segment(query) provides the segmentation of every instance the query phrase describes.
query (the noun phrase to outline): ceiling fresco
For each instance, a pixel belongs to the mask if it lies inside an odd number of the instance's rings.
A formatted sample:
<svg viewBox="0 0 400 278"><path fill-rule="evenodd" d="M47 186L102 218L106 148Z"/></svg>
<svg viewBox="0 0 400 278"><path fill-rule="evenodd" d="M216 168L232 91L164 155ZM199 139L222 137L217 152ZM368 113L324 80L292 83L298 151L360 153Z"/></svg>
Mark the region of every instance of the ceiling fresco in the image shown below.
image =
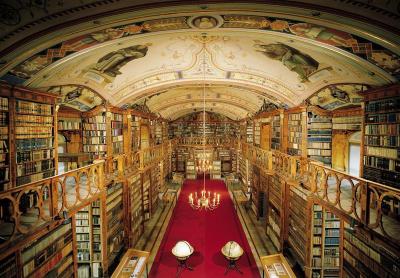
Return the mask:
<svg viewBox="0 0 400 278"><path fill-rule="evenodd" d="M238 14L211 14L172 17L148 20L108 28L61 42L23 61L2 77L9 82L35 88L46 88L56 92L59 87L64 91L75 92L69 83L92 93L98 93L97 99L104 99L114 105L125 107L145 100L151 111L156 112L167 118L176 119L182 110L187 113L196 111L201 106L198 84L219 85L212 88L222 97L216 98L211 92L207 110L236 119L256 113L265 101L281 107L290 107L300 104L316 92L320 92L320 97L313 96L309 101L327 109L333 109L348 105L347 98L333 97L332 90L347 92L351 103L359 86L340 87L335 84L352 83L379 86L395 82L400 75L400 57L395 53L377 44L345 31L310 23L274 17ZM76 105L82 111L90 110L91 104L78 98L67 101L70 106ZM241 88L240 92L226 93L233 88ZM161 102L160 92L166 95ZM184 96L191 95L190 101ZM174 99L168 104L172 94ZM329 93L332 99L327 100Z"/></svg>
<svg viewBox="0 0 400 278"><path fill-rule="evenodd" d="M361 84L338 84L329 86L321 90L309 98L308 102L312 105L318 106L324 109L328 110L332 110L354 106L360 106L363 100L363 96L362 92L370 88L369 86Z"/></svg>
<svg viewBox="0 0 400 278"><path fill-rule="evenodd" d="M64 86L57 86L46 88L39 88L43 91L49 92L54 94L58 96L58 104L70 107L83 112L88 111L93 108L103 103L104 101L97 93L85 87L74 85L68 85Z"/></svg>

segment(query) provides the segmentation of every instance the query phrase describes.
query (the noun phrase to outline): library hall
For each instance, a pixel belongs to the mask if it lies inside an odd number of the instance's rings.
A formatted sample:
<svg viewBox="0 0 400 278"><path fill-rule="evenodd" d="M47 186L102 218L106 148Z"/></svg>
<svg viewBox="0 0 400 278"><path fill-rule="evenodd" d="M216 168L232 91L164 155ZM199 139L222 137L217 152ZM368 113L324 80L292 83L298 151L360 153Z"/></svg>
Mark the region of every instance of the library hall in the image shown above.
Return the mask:
<svg viewBox="0 0 400 278"><path fill-rule="evenodd" d="M400 0L285 0L198 0L0 0L0 278L329 278L400 278Z"/></svg>

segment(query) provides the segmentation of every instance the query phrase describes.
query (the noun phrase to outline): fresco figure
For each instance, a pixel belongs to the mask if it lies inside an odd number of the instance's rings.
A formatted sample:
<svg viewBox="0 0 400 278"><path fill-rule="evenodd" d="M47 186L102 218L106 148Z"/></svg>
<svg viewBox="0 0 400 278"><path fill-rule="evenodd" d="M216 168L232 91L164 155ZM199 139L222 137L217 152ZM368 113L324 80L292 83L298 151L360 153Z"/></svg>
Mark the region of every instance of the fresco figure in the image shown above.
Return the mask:
<svg viewBox="0 0 400 278"><path fill-rule="evenodd" d="M319 63L310 56L301 52L296 49L281 43L274 43L272 44L255 44L254 47L257 51L261 52L267 57L272 59L281 61L288 69L297 73L301 82L307 82L309 76L318 69Z"/></svg>
<svg viewBox="0 0 400 278"><path fill-rule="evenodd" d="M107 75L111 77L115 77L121 73L119 70L129 62L136 59L146 56L148 49L147 45L136 45L129 47L120 49L109 53L102 57L98 61L93 67L94 70L98 71Z"/></svg>
<svg viewBox="0 0 400 278"><path fill-rule="evenodd" d="M307 23L298 23L290 26L290 30L293 34L323 42L331 45L336 46L350 47L357 42L350 34L337 30Z"/></svg>

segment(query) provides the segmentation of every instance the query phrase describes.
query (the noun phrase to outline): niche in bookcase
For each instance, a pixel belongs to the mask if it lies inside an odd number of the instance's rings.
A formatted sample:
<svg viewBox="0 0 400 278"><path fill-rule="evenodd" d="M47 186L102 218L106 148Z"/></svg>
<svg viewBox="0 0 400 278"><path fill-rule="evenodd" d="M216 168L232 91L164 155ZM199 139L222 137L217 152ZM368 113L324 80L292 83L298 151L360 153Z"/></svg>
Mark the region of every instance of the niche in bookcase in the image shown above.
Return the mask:
<svg viewBox="0 0 400 278"><path fill-rule="evenodd" d="M311 251L309 269L308 277L318 278L321 277L340 277L340 271L341 265L340 261L341 251L341 237L342 223L339 217L319 204L313 204L313 214L311 219L312 223L311 245L310 249Z"/></svg>
<svg viewBox="0 0 400 278"><path fill-rule="evenodd" d="M106 111L105 107L99 106L94 109L88 112L83 113L82 124L83 132L82 130L83 140L83 151L89 154L90 160L101 159L105 157L107 153L107 122Z"/></svg>
<svg viewBox="0 0 400 278"><path fill-rule="evenodd" d="M365 115L363 133L364 137L363 160L363 177L377 182L400 188L400 85L397 84L384 88L365 92L364 101L365 99L365 107L364 111Z"/></svg>
<svg viewBox="0 0 400 278"><path fill-rule="evenodd" d="M58 144L54 137L57 135L57 116L55 106L55 102L56 96L49 94L18 87L12 87L7 84L0 84L0 91L0 167L0 190L3 191L8 189L55 175L57 171L58 162L56 149Z"/></svg>
<svg viewBox="0 0 400 278"><path fill-rule="evenodd" d="M309 213L312 208L312 199L310 191L297 184L288 184L287 189L288 195L286 204L287 214L287 242L291 252L298 264L302 266L306 265L308 256L306 247L309 241L309 231L310 223L309 225L310 218Z"/></svg>
<svg viewBox="0 0 400 278"><path fill-rule="evenodd" d="M394 244L381 236L358 225L357 226L344 223L343 236L343 277L347 278L360 277L369 277L373 278L388 277L400 277L400 256L397 244Z"/></svg>
<svg viewBox="0 0 400 278"><path fill-rule="evenodd" d="M283 126L283 118L284 118L282 109L276 110L278 111L273 112L271 121L272 125L271 144L271 149L277 150L281 150L282 148L282 140L283 134L282 130Z"/></svg>
<svg viewBox="0 0 400 278"><path fill-rule="evenodd" d="M127 228L127 233L129 236L129 247L134 247L139 240L144 230L143 204L142 203L142 195L141 174L137 173L128 178L129 203L129 221L130 225Z"/></svg>
<svg viewBox="0 0 400 278"><path fill-rule="evenodd" d="M284 122L284 133L285 149L288 154L292 155L307 156L307 111L306 107L301 106L299 107L293 108L285 111Z"/></svg>
<svg viewBox="0 0 400 278"><path fill-rule="evenodd" d="M327 111L314 106L309 106L307 109L307 152L308 158L319 161L329 166L331 165L332 151L332 116L330 111Z"/></svg>
<svg viewBox="0 0 400 278"><path fill-rule="evenodd" d="M10 119L9 114L9 102L7 97L0 97L0 191L4 191L12 187L10 181L11 180L10 173L10 144L9 123Z"/></svg>
<svg viewBox="0 0 400 278"><path fill-rule="evenodd" d="M22 273L21 277L36 277L40 278L45 277L58 277L65 278L74 276L73 251L73 242L72 223L64 224L58 226L46 234L46 235L35 240L21 250L21 261Z"/></svg>
<svg viewBox="0 0 400 278"><path fill-rule="evenodd" d="M273 244L278 251L281 251L283 246L283 221L284 217L283 202L284 190L285 186L283 178L276 173L269 176L268 188L267 201L266 228L266 232L270 239Z"/></svg>
<svg viewBox="0 0 400 278"><path fill-rule="evenodd" d="M123 114L117 113L111 113L111 125L112 145L112 152L114 155L123 153Z"/></svg>

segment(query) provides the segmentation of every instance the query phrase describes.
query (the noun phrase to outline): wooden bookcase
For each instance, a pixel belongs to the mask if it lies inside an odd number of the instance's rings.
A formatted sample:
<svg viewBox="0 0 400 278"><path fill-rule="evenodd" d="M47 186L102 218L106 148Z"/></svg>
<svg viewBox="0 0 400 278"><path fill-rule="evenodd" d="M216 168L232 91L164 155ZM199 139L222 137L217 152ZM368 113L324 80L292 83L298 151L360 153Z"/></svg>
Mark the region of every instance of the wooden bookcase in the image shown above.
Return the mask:
<svg viewBox="0 0 400 278"><path fill-rule="evenodd" d="M105 157L107 153L107 138L108 134L107 129L107 122L106 111L105 107L99 106L89 112L83 113L82 125L83 131L83 151L89 154L90 160L100 159Z"/></svg>
<svg viewBox="0 0 400 278"><path fill-rule="evenodd" d="M40 92L18 87L12 87L6 84L0 84L0 140L1 144L0 151L0 191L4 191L11 188L32 182L55 175L58 167L57 146L57 116L55 103L56 99L55 95Z"/></svg>
<svg viewBox="0 0 400 278"><path fill-rule="evenodd" d="M186 163L186 179L196 179L196 170L195 161L191 160L187 160Z"/></svg>
<svg viewBox="0 0 400 278"><path fill-rule="evenodd" d="M138 116L132 115L131 118L131 146L132 152L135 152L139 150L140 148L140 128L141 118Z"/></svg>
<svg viewBox="0 0 400 278"><path fill-rule="evenodd" d="M146 172L142 174L142 199L143 205L144 221L149 220L151 216L151 206L150 201L151 203L150 188L151 184L150 177L150 173L148 172Z"/></svg>
<svg viewBox="0 0 400 278"><path fill-rule="evenodd" d="M284 114L284 148L285 152L291 155L297 155L305 157L307 156L307 108L302 106L286 110Z"/></svg>
<svg viewBox="0 0 400 278"><path fill-rule="evenodd" d="M270 176L269 175L268 190L267 199L268 201L266 219L266 234L270 237L271 241L277 250L281 251L283 247L284 223L284 203L285 183L279 175L275 174Z"/></svg>
<svg viewBox="0 0 400 278"><path fill-rule="evenodd" d="M315 278L324 277L340 277L340 271L341 233L341 223L340 218L333 213L327 210L318 204L313 204L313 210L311 232L312 230L311 245L311 252L309 268L310 270L309 277Z"/></svg>
<svg viewBox="0 0 400 278"><path fill-rule="evenodd" d="M144 231L144 225L143 208L142 197L141 174L137 173L128 178L129 203L128 213L129 221L129 225L126 230L126 233L129 237L129 246L134 247L137 242Z"/></svg>
<svg viewBox="0 0 400 278"><path fill-rule="evenodd" d="M282 108L275 113L272 116L272 124L271 145L271 149L278 150L282 150L283 146L282 142L283 140L283 130L282 132L283 126L283 120L284 116Z"/></svg>
<svg viewBox="0 0 400 278"><path fill-rule="evenodd" d="M7 97L0 97L0 157L0 191L4 191L12 187L11 185L10 164L10 138L9 123L10 119L9 110L9 101Z"/></svg>
<svg viewBox="0 0 400 278"><path fill-rule="evenodd" d="M310 191L296 184L288 184L286 188L287 199L286 203L287 219L286 224L287 226L286 231L287 235L286 235L288 247L294 252L295 257L300 266L306 265L308 254L308 249L304 247L308 246L309 242L310 213L312 204L312 199Z"/></svg>
<svg viewBox="0 0 400 278"><path fill-rule="evenodd" d="M363 156L363 177L377 182L396 187L400 187L400 85L394 85L389 87L377 90L373 90L365 93L364 114L365 112L363 134L364 139Z"/></svg>
<svg viewBox="0 0 400 278"><path fill-rule="evenodd" d="M308 158L319 161L323 163L328 166L330 166L332 161L332 116L330 112L310 105L307 109L307 154Z"/></svg>
<svg viewBox="0 0 400 278"><path fill-rule="evenodd" d="M211 177L214 179L220 179L221 177L221 161L219 160L213 160L212 163L211 173Z"/></svg>
<svg viewBox="0 0 400 278"><path fill-rule="evenodd" d="M111 112L111 125L112 145L112 152L115 156L115 154L120 154L124 152L124 145L123 126L124 114L120 113Z"/></svg>
<svg viewBox="0 0 400 278"><path fill-rule="evenodd" d="M352 226L344 222L343 237L343 277L347 278L364 277L380 278L381 277L400 277L400 259L399 250L388 242L386 242L362 227L350 227Z"/></svg>
<svg viewBox="0 0 400 278"><path fill-rule="evenodd" d="M27 246L21 250L21 261L22 273L21 277L59 277L66 278L74 275L73 252L73 236L71 223L67 223L59 226L42 237L32 242Z"/></svg>

